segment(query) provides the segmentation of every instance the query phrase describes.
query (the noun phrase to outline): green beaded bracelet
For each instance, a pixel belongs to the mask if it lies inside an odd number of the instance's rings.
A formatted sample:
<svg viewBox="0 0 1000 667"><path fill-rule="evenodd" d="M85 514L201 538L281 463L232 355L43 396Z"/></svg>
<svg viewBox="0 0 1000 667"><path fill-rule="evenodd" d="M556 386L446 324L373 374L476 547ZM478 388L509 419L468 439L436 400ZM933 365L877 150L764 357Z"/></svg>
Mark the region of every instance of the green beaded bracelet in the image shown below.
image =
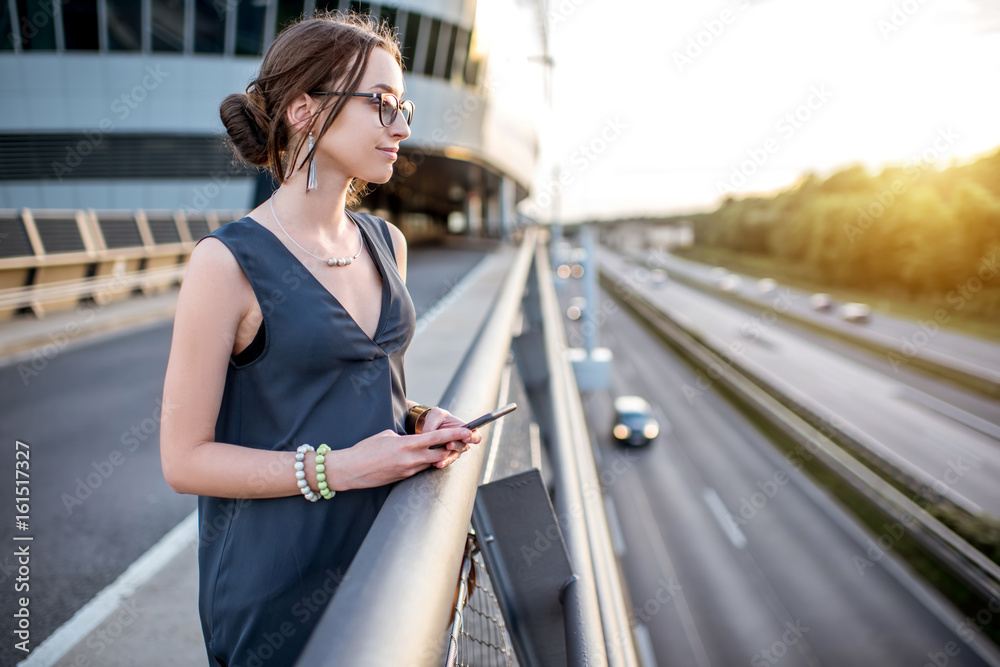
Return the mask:
<svg viewBox="0 0 1000 667"><path fill-rule="evenodd" d="M326 481L325 468L325 455L332 450L327 444L321 444L316 451L316 458L315 456L318 487L320 495L325 499L329 500L333 498L336 492L330 489Z"/></svg>

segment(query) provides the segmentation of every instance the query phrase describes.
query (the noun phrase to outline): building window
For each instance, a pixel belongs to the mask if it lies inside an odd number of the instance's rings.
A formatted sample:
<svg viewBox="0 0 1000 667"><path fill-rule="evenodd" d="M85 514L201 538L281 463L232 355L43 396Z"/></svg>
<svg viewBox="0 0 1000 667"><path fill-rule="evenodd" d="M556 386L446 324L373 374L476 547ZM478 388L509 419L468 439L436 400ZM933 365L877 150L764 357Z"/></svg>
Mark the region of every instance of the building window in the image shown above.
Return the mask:
<svg viewBox="0 0 1000 667"><path fill-rule="evenodd" d="M448 48L444 70L442 76L447 80L451 78L452 69L454 61L455 50L458 31L457 26L443 26L447 32L444 34L448 35Z"/></svg>
<svg viewBox="0 0 1000 667"><path fill-rule="evenodd" d="M152 50L166 52L182 52L184 47L184 0L152 0Z"/></svg>
<svg viewBox="0 0 1000 667"><path fill-rule="evenodd" d="M17 0L17 18L20 24L22 46L23 50L55 50L54 10L51 0Z"/></svg>
<svg viewBox="0 0 1000 667"><path fill-rule="evenodd" d="M236 47L235 51L237 55L243 55L262 56L264 40L265 18L267 0L242 0L237 7L237 28Z"/></svg>
<svg viewBox="0 0 1000 667"><path fill-rule="evenodd" d="M408 11L405 32L403 38L402 53L405 71L411 71L416 53L422 15Z"/></svg>
<svg viewBox="0 0 1000 667"><path fill-rule="evenodd" d="M97 0L62 0L62 16L64 29L65 45L66 50L86 50L95 51L99 50L98 22L97 11Z"/></svg>
<svg viewBox="0 0 1000 667"><path fill-rule="evenodd" d="M4 36L0 43L0 51L6 51L13 50L15 41L11 21L11 16L8 5L4 4L0 10L0 35Z"/></svg>
<svg viewBox="0 0 1000 667"><path fill-rule="evenodd" d="M303 17L304 12L304 5L303 0L279 0L277 10L277 29L279 33L285 26Z"/></svg>
<svg viewBox="0 0 1000 667"><path fill-rule="evenodd" d="M225 40L226 5L213 0L195 0L195 51L201 53L224 53Z"/></svg>
<svg viewBox="0 0 1000 667"><path fill-rule="evenodd" d="M452 76L456 83L460 83L464 82L466 65L470 46L470 32L457 27L455 47L453 51Z"/></svg>
<svg viewBox="0 0 1000 667"><path fill-rule="evenodd" d="M386 6L382 6L380 9L379 19L380 23L387 23L394 28L397 26L397 19L398 11L396 7Z"/></svg>
<svg viewBox="0 0 1000 667"><path fill-rule="evenodd" d="M438 47L439 37L441 31L442 23L439 19L433 19L431 25L429 39L423 71L426 76L433 76Z"/></svg>
<svg viewBox="0 0 1000 667"><path fill-rule="evenodd" d="M107 8L108 49L114 51L142 51L141 4L132 0L105 0Z"/></svg>

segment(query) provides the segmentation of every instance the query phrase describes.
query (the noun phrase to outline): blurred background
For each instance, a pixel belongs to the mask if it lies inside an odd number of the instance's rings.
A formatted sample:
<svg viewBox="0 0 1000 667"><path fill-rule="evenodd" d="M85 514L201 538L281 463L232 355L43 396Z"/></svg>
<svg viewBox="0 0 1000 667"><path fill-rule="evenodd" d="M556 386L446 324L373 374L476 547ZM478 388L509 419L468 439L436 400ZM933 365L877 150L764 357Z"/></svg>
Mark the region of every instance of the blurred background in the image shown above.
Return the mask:
<svg viewBox="0 0 1000 667"><path fill-rule="evenodd" d="M1000 665L1000 272L1000 4L986 0L725 0L701 3L570 0L428 0L365 2L305 0L8 0L0 18L0 438L32 444L31 531L5 517L0 538L32 532L32 655L27 664L202 664L191 529L196 499L171 493L158 466L159 405L176 300L188 257L197 240L266 200L275 186L267 175L234 161L217 113L223 97L245 90L282 25L327 9L368 13L396 27L416 116L391 181L368 192L360 207L400 226L411 246L408 286L420 320L407 367L428 370L423 401L439 398L480 328L533 228L543 231L524 303L554 288L554 310L525 305L514 336L529 342L532 325L557 332L583 409L577 434L601 492L596 524L609 539L605 578L621 585L598 591L603 610L615 608L627 642L605 612L602 642L609 665ZM519 397L521 421L493 444L510 469L538 467L554 501L564 500L556 435L536 402L539 360L514 343L501 393ZM532 664L516 631L502 628L488 658L463 649L462 664ZM4 638L16 636L15 557L0 554ZM0 664L26 658L5 638ZM575 527L559 524L572 546Z"/></svg>

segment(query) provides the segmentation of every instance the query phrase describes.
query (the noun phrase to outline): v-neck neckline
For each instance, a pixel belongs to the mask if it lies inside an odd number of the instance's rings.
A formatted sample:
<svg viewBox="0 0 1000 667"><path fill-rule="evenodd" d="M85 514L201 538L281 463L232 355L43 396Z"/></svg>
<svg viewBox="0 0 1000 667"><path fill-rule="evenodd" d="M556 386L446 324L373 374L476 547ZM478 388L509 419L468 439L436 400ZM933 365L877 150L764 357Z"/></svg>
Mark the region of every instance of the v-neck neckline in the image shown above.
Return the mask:
<svg viewBox="0 0 1000 667"><path fill-rule="evenodd" d="M323 283L316 276L281 240L274 232L249 215L246 218L268 233L274 241L308 274L310 278L347 317L355 327L363 335L373 344L378 346L377 340L383 331L389 308L389 300L388 277L372 241L364 226L345 209L345 213L356 225L364 238L368 253L381 277L381 301L379 317L374 333L369 335L351 313Z"/></svg>

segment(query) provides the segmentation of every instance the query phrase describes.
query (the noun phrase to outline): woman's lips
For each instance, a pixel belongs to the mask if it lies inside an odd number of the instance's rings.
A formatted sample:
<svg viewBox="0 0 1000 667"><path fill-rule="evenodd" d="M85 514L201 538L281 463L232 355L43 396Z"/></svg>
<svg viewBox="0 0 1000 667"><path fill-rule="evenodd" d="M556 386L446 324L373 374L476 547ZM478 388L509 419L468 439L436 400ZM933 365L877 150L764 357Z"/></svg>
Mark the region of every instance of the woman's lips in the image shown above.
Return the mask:
<svg viewBox="0 0 1000 667"><path fill-rule="evenodd" d="M397 149L379 148L378 150L392 160L395 161L398 157L397 153Z"/></svg>

